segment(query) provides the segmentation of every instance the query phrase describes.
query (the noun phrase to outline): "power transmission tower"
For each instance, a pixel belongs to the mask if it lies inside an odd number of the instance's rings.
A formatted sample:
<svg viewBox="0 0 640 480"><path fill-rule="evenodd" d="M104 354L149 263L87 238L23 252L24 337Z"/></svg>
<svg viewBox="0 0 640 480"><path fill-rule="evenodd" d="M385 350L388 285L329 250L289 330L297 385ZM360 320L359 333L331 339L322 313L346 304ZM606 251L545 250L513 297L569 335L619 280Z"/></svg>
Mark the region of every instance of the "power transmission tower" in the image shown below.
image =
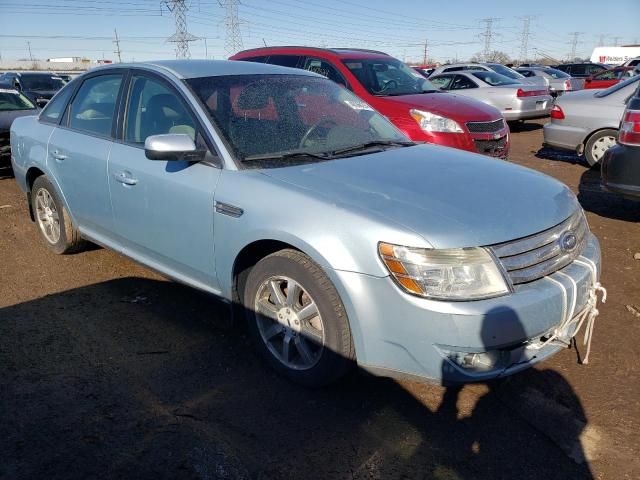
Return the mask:
<svg viewBox="0 0 640 480"><path fill-rule="evenodd" d="M483 56L486 62L488 61L491 50L491 43L495 35L492 29L493 23L501 19L492 17L490 18L486 18L481 20L481 22L486 24L485 32L481 35L484 39L484 47Z"/></svg>
<svg viewBox="0 0 640 480"><path fill-rule="evenodd" d="M600 47L604 46L604 41L606 37L606 35L605 34L601 34L599 35L599 39L598 46Z"/></svg>
<svg viewBox="0 0 640 480"><path fill-rule="evenodd" d="M176 43L176 58L190 59L189 42L199 39L187 31L187 27L186 14L188 7L185 0L161 0L161 9L163 5L172 13L173 13L175 18L176 32L166 40L170 42Z"/></svg>
<svg viewBox="0 0 640 480"><path fill-rule="evenodd" d="M570 61L572 61L576 58L576 54L577 46L579 42L579 36L583 34L583 32L572 32L569 34L573 37L570 42L571 46Z"/></svg>
<svg viewBox="0 0 640 480"><path fill-rule="evenodd" d="M224 21L226 29L225 42L225 53L230 56L243 49L243 43L240 28L241 21L238 16L238 5L240 4L240 0L218 0L219 5L225 9L225 19Z"/></svg>
<svg viewBox="0 0 640 480"><path fill-rule="evenodd" d="M31 48L30 41L27 41L29 54L30 61L33 61L33 58Z"/></svg>
<svg viewBox="0 0 640 480"><path fill-rule="evenodd" d="M624 37L616 36L612 36L613 40L614 46L618 47L618 41Z"/></svg>
<svg viewBox="0 0 640 480"><path fill-rule="evenodd" d="M423 60L423 65L427 65L428 55L428 41L429 40L425 39L424 47Z"/></svg>
<svg viewBox="0 0 640 480"><path fill-rule="evenodd" d="M531 20L536 17L530 15L526 15L528 16L521 17L523 21L522 42L521 40L520 59L522 63L528 59L528 45L530 34L530 28Z"/></svg>
<svg viewBox="0 0 640 480"><path fill-rule="evenodd" d="M114 52L118 57L118 62L120 63L122 62L121 57L121 52L118 34L116 29L114 29L115 36L115 40L113 42L115 45L116 49Z"/></svg>

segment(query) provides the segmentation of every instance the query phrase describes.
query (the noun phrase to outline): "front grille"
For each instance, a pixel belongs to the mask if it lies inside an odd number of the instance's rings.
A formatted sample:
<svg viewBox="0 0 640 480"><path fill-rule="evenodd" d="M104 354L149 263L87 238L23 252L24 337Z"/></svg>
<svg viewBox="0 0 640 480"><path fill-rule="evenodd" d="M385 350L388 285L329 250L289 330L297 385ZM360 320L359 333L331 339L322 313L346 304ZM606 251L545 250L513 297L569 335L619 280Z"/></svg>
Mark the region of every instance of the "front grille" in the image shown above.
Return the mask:
<svg viewBox="0 0 640 480"><path fill-rule="evenodd" d="M6 134L2 133L0 135L0 158L9 157L10 155L10 139L8 131Z"/></svg>
<svg viewBox="0 0 640 480"><path fill-rule="evenodd" d="M526 283L546 276L568 265L580 255L585 247L589 229L583 210L579 209L573 215L563 222L556 226L534 235L516 240L492 246L492 251L500 260L504 268L507 272L513 284ZM575 236L575 248L569 249L571 237L570 232Z"/></svg>
<svg viewBox="0 0 640 480"><path fill-rule="evenodd" d="M470 133L494 133L498 132L504 128L504 119L500 118L500 119L494 121L488 122L467 122L466 125Z"/></svg>
<svg viewBox="0 0 640 480"><path fill-rule="evenodd" d="M485 140L473 139L477 151L480 153L485 154L496 156L503 156L507 139L506 135L498 139L489 140Z"/></svg>

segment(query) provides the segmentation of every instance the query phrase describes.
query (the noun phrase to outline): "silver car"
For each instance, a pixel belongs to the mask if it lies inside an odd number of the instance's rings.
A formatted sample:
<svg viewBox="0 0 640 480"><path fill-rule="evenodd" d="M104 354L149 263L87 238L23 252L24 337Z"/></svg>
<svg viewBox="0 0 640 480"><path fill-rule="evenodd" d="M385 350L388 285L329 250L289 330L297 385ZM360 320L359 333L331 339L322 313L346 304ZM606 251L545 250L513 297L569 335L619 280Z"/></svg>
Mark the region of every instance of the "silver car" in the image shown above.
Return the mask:
<svg viewBox="0 0 640 480"><path fill-rule="evenodd" d="M603 90L594 89L568 93L557 99L551 114L551 122L544 126L544 144L551 147L574 151L584 156L589 165L593 166L600 162L606 150L615 145L620 121L628 99L632 96L637 87L640 76L636 76Z"/></svg>
<svg viewBox="0 0 640 480"><path fill-rule="evenodd" d="M176 280L221 297L245 316L251 337L266 362L287 377L304 385L321 385L336 379L355 364L375 373L450 382L480 381L516 373L565 348L587 318L592 325L600 266L600 249L574 194L565 185L538 172L476 154L412 142L390 122L347 89L313 72L259 63L197 60L115 65L95 68L65 86L38 116L17 118L11 128L12 165L43 244L56 254L78 251L85 239L107 246Z"/></svg>
<svg viewBox="0 0 640 480"><path fill-rule="evenodd" d="M449 73L468 70L475 70L492 71L505 76L520 83L547 86L548 84L543 78L528 78L512 68L496 63L459 63L457 64L451 64L440 66L432 71L431 75L438 75L444 73Z"/></svg>
<svg viewBox="0 0 640 480"><path fill-rule="evenodd" d="M543 79L549 87L550 92L552 96L559 96L566 92L580 90L584 87L584 79L580 79L572 77L568 74L560 70L546 67L520 67L515 70L529 79Z"/></svg>
<svg viewBox="0 0 640 480"><path fill-rule="evenodd" d="M535 85L524 85L497 73L481 70L471 70L430 76L429 80L435 85L443 90L477 99L495 107L500 110L506 120L511 121L548 117L552 106L552 98L548 92L548 88Z"/></svg>

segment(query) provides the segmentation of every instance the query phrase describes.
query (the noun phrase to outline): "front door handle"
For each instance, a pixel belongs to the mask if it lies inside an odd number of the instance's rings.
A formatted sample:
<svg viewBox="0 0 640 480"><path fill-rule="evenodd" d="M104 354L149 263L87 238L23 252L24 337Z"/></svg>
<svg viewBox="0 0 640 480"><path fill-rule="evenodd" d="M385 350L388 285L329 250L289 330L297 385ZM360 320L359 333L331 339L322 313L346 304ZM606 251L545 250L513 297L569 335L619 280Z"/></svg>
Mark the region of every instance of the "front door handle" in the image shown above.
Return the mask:
<svg viewBox="0 0 640 480"><path fill-rule="evenodd" d="M119 172L121 173L116 173L113 175L116 181L117 181L125 185L127 185L132 186L137 184L138 180L132 177L130 173L128 172Z"/></svg>
<svg viewBox="0 0 640 480"><path fill-rule="evenodd" d="M53 158L59 161L62 161L68 158L67 155L62 154L60 151L56 150L55 149L52 153Z"/></svg>

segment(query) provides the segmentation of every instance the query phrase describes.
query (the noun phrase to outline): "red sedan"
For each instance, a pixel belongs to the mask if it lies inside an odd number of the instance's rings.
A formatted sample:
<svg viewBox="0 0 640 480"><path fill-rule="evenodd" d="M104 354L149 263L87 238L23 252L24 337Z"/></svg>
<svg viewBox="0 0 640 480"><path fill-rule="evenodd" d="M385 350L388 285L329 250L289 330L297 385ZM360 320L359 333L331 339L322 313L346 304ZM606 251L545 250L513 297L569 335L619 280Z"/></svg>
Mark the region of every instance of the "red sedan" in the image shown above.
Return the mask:
<svg viewBox="0 0 640 480"><path fill-rule="evenodd" d="M634 67L616 67L611 69L600 72L585 79L584 88L587 89L602 89L607 88L633 76Z"/></svg>

